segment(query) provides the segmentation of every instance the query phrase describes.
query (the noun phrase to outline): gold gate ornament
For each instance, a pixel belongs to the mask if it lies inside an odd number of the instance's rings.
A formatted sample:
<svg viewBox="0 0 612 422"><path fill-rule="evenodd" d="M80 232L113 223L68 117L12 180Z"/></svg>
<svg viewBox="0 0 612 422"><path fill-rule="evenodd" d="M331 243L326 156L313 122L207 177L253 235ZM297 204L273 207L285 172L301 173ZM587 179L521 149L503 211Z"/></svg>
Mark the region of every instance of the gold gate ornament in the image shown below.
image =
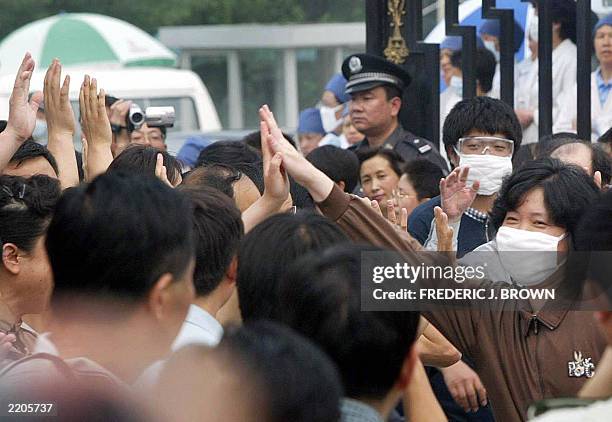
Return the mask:
<svg viewBox="0 0 612 422"><path fill-rule="evenodd" d="M384 51L385 58L393 63L398 65L404 63L409 54L409 50L405 41L401 34L400 28L404 25L402 19L405 14L405 0L388 0L388 13L391 17L390 27L393 27L393 34L389 37L387 45Z"/></svg>

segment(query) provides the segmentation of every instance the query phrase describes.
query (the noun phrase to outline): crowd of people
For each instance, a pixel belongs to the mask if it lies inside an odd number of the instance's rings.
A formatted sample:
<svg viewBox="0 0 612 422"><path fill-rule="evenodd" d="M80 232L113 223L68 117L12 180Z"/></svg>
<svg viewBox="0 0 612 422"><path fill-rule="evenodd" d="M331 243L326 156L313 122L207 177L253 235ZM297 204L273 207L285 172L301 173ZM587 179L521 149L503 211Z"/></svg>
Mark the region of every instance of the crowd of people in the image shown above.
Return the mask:
<svg viewBox="0 0 612 422"><path fill-rule="evenodd" d="M23 419L49 415L59 420L325 422L428 421L605 421L612 410L612 289L610 285L612 240L612 164L610 115L593 108L598 142L567 132L556 133L529 147L528 133L537 118L528 118L526 108L513 109L494 96L499 30L492 22L481 29L483 48L478 51L477 98L461 99L461 47L451 40L442 45L442 70L448 75L441 148L411 133L398 121L403 95L413 76L385 59L365 54L350 55L322 92L320 106L302 111L296 140L281 131L269 106L259 108L260 128L240 141L220 141L204 145L187 144L176 157L166 151L164 127L130 127L126 119L131 102L106 95L94 77L72 82L56 58L48 68L42 93L29 91L35 61L26 53L16 74L8 118L0 128L0 415ZM403 262L465 268L486 262L483 279L453 280L423 275L417 282L423 288L526 292L545 289L560 291L563 304L517 296L485 306L479 301L406 310L364 308L363 257L397 251ZM612 16L595 25L594 44L600 67L594 74L593 102L611 102L602 92L612 58ZM559 21L553 6L554 51L570 43L563 14ZM73 83L80 83L78 120L74 116L68 94ZM74 151L73 137L78 124L83 136L83 153ZM573 103L558 97L559 109ZM537 31L530 30L530 41L537 43Z"/></svg>

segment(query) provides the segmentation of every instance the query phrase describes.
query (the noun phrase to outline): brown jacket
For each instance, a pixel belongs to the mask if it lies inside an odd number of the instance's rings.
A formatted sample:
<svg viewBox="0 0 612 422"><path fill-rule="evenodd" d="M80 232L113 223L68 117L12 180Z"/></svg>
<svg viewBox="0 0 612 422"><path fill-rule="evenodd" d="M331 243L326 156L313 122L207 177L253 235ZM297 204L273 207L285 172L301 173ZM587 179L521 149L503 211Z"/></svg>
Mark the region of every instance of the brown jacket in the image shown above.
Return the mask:
<svg viewBox="0 0 612 422"><path fill-rule="evenodd" d="M570 376L571 364L589 359L596 367L606 346L605 340L596 325L591 312L544 309L534 315L529 302L515 300L504 303L504 311L475 308L460 309L452 307L422 313L437 329L465 355L475 361L475 369L487 389L496 420L500 422L525 421L527 408L531 403L545 398L575 396L586 380L586 373L578 377L576 371ZM335 186L328 198L318 205L322 213L337 223L353 241L367 241L377 246L400 251L416 260L420 244L407 234L401 233L359 198L348 195ZM442 287L457 287L451 284Z"/></svg>

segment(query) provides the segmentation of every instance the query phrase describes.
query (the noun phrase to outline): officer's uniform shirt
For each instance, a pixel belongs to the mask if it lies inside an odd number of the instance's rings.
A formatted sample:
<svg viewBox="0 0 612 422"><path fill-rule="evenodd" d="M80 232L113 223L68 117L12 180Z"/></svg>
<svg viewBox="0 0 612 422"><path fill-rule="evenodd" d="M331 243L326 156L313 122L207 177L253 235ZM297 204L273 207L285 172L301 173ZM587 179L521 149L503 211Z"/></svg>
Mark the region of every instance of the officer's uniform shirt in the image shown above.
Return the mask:
<svg viewBox="0 0 612 422"><path fill-rule="evenodd" d="M437 151L431 142L423 138L418 137L410 132L404 129L399 124L395 130L385 141L381 147L385 149L392 149L401 156L404 161L408 162L419 158L428 160L440 167L445 175L449 172L446 162ZM348 148L355 152L366 150L370 148L367 136L364 140Z"/></svg>

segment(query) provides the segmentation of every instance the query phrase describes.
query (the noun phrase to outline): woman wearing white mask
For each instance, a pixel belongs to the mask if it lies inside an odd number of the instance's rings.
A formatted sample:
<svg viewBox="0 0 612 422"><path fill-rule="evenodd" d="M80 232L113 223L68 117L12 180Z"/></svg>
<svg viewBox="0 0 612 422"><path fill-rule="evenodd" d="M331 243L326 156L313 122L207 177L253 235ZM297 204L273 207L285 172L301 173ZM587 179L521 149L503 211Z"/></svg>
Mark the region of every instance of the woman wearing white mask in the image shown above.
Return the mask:
<svg viewBox="0 0 612 422"><path fill-rule="evenodd" d="M571 249L575 230L582 215L598 197L599 189L592 179L581 169L554 159L546 158L525 164L522 168L511 175L504 183L490 214L490 221L496 232L495 238L462 258L460 263L472 265L477 262L487 262L486 270L488 278L494 281L502 281L519 286L533 286L545 283L556 271L561 271L567 252Z"/></svg>

